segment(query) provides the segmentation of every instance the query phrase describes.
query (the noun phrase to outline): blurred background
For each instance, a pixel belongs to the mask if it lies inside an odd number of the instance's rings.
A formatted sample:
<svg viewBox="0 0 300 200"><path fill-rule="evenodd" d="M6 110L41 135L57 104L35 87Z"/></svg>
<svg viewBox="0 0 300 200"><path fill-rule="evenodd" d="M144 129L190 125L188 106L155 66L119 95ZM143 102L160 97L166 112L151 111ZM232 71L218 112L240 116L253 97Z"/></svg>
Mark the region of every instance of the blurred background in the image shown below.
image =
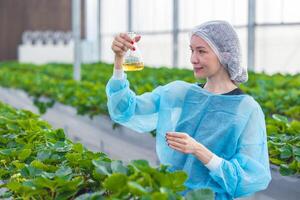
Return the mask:
<svg viewBox="0 0 300 200"><path fill-rule="evenodd" d="M16 60L41 64L51 62L72 63L74 59L74 35L72 31L76 25L80 26L80 35L81 61L85 63L91 63L100 61L113 62L113 55L110 48L113 36L121 32L134 31L143 36L139 44L146 65L182 68L191 68L189 61L189 39L188 32L195 26L209 20L226 20L233 24L237 31L241 41L243 56L243 65L252 70L273 73L279 72L288 73L295 73L300 71L300 1L294 0L209 0L153 0L149 1L143 0L78 0L77 5L72 5L72 0L0 0L0 7L0 60Z"/></svg>

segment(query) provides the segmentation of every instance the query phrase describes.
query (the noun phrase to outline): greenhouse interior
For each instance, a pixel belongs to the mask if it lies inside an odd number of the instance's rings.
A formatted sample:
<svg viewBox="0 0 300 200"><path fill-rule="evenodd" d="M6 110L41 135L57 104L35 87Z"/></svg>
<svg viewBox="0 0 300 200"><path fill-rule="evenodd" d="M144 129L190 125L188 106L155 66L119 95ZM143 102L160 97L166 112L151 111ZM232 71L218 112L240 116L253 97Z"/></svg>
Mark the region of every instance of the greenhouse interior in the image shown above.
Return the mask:
<svg viewBox="0 0 300 200"><path fill-rule="evenodd" d="M294 0L106 0L0 0L0 199L49 200L94 200L98 199L121 200L232 200L300 200L300 1Z"/></svg>

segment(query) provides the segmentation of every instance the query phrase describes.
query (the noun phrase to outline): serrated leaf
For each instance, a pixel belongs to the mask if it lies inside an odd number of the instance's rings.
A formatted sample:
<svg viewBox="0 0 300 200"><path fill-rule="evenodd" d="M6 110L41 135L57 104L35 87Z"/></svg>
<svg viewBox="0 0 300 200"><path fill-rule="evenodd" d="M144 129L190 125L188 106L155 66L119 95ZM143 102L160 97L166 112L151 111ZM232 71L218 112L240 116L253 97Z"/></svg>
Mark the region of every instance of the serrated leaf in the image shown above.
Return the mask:
<svg viewBox="0 0 300 200"><path fill-rule="evenodd" d="M73 145L73 150L79 153L83 153L84 148L82 144L78 143L77 143Z"/></svg>

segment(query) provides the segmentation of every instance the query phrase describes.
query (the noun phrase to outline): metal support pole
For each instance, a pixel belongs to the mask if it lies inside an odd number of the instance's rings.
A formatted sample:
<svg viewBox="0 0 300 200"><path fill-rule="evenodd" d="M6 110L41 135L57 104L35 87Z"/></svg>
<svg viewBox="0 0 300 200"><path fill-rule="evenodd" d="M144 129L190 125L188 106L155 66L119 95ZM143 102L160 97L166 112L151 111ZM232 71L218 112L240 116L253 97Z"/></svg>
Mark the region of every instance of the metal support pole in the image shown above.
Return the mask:
<svg viewBox="0 0 300 200"><path fill-rule="evenodd" d="M102 40L101 35L101 1L103 0L98 0L97 13L97 27L98 29L97 34L98 46L97 44L98 48L98 60L101 61Z"/></svg>
<svg viewBox="0 0 300 200"><path fill-rule="evenodd" d="M173 41L172 45L173 43L172 49L173 47L172 62L172 66L176 68L178 67L178 43L179 27L178 23L179 9L178 0L173 0Z"/></svg>
<svg viewBox="0 0 300 200"><path fill-rule="evenodd" d="M250 71L254 71L255 65L255 29L256 25L255 21L256 5L256 0L248 0L248 52L247 50L248 58L248 68Z"/></svg>
<svg viewBox="0 0 300 200"><path fill-rule="evenodd" d="M128 16L128 28L127 28L129 33L130 32L132 31L132 0L128 0L128 14L127 12Z"/></svg>
<svg viewBox="0 0 300 200"><path fill-rule="evenodd" d="M74 69L73 76L75 80L80 81L80 74L81 56L81 44L80 46L81 38L81 0L72 0L72 27L73 31L74 49Z"/></svg>

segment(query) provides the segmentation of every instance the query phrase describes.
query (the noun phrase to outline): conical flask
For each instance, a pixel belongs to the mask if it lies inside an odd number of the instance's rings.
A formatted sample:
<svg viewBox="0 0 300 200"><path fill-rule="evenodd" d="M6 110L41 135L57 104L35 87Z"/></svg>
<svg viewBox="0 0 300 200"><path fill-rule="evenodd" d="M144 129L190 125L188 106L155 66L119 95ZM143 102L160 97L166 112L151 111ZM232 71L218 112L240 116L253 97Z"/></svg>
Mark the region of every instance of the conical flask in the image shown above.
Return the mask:
<svg viewBox="0 0 300 200"><path fill-rule="evenodd" d="M136 43L135 42L134 37L135 39L136 33L134 32L127 32L128 36L134 41L133 47L134 45L135 49L134 51L130 49L126 52L124 59L123 66L124 71L139 71L143 69L144 68L144 64L143 59L141 55L141 53Z"/></svg>

